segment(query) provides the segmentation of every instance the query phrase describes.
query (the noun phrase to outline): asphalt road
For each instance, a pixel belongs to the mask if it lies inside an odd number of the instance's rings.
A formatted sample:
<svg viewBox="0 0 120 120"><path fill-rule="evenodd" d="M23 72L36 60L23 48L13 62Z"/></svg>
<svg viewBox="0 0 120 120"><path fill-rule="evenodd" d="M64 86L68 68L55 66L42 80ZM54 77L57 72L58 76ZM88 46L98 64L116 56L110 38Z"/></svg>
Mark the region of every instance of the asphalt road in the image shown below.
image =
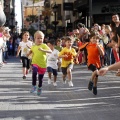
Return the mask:
<svg viewBox="0 0 120 120"><path fill-rule="evenodd" d="M18 58L12 57L10 57L7 64L3 65L0 69L0 120L120 120L120 77L116 77L114 72L110 72L106 75L103 77L99 77L98 86L98 94L97 96L93 95L93 93L87 89L87 86L91 75L91 71L88 70L86 66L75 65L73 73L73 79L74 87L69 87L68 84L64 85L63 86L62 79L62 74L60 71L58 74L58 81L57 79L58 86L54 87L52 84L50 85L47 84L47 72L45 75L43 85L43 91L40 97L35 94L31 94L30 92L31 86L31 73L29 73L26 80L22 80L22 66Z"/></svg>

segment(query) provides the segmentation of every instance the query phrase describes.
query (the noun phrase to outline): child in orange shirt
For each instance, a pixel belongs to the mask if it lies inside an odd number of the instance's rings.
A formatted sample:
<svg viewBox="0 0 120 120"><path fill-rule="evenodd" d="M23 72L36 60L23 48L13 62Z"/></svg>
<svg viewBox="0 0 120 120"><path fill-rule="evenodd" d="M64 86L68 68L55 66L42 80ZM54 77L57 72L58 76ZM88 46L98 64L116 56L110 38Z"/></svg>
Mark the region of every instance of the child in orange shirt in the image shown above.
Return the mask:
<svg viewBox="0 0 120 120"><path fill-rule="evenodd" d="M80 51L85 49L87 56L87 63L88 69L92 71L93 72L91 76L91 80L90 80L88 85L88 89L91 90L93 89L93 94L96 95L97 95L97 88L98 74L97 75L99 68L100 70L101 66L100 56L103 56L104 54L103 46L99 44L98 34L97 36L96 32L91 32L89 36L90 42L85 43L85 44L80 47Z"/></svg>

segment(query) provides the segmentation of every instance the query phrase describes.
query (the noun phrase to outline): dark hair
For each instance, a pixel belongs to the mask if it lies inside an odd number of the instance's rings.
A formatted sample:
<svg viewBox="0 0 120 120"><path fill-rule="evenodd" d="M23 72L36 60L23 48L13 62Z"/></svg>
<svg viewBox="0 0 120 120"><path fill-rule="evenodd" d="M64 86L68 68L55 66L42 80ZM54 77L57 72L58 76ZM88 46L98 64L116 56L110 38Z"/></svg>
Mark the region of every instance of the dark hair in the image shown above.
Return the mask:
<svg viewBox="0 0 120 120"><path fill-rule="evenodd" d="M50 45L55 45L55 40L53 39L51 39L46 42L52 44Z"/></svg>
<svg viewBox="0 0 120 120"><path fill-rule="evenodd" d="M117 43L118 43L118 39L117 36L113 36L111 40L112 40Z"/></svg>
<svg viewBox="0 0 120 120"><path fill-rule="evenodd" d="M26 33L28 33L29 35L31 34L27 31L24 31L24 33L23 31L21 35L23 39L23 35Z"/></svg>
<svg viewBox="0 0 120 120"><path fill-rule="evenodd" d="M90 39L95 36L96 36L96 32L94 31L92 31L91 33L90 31L89 38Z"/></svg>
<svg viewBox="0 0 120 120"><path fill-rule="evenodd" d="M81 23L79 23L78 22L77 27L82 28L80 27L85 27L85 25Z"/></svg>
<svg viewBox="0 0 120 120"><path fill-rule="evenodd" d="M113 31L115 34L116 32L116 26L114 22L112 20L110 25L111 25L112 32ZM120 16L116 13L115 13L113 14L112 15L112 16L117 15L118 17Z"/></svg>

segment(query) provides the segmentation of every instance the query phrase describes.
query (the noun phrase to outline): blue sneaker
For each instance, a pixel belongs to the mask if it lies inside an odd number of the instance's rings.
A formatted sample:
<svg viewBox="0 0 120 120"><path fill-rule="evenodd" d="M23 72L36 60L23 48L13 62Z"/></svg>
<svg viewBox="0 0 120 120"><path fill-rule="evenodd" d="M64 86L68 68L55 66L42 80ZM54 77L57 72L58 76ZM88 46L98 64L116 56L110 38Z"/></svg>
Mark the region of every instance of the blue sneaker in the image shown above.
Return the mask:
<svg viewBox="0 0 120 120"><path fill-rule="evenodd" d="M33 86L30 92L30 93L34 93L36 90L36 86Z"/></svg>
<svg viewBox="0 0 120 120"><path fill-rule="evenodd" d="M42 88L40 88L38 87L37 91L37 95L40 96L42 92Z"/></svg>

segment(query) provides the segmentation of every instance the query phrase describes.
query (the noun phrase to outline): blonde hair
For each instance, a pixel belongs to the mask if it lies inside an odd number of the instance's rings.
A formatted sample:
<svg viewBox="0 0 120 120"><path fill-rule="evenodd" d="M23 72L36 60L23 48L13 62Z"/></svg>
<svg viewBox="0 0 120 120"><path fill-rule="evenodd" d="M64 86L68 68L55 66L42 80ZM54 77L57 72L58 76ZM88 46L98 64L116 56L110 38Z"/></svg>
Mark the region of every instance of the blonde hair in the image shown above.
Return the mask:
<svg viewBox="0 0 120 120"><path fill-rule="evenodd" d="M109 26L111 25L105 25L105 29L109 29L107 30L112 31L111 27Z"/></svg>
<svg viewBox="0 0 120 120"><path fill-rule="evenodd" d="M40 35L44 37L45 36L43 32L41 31L36 31L34 35L34 40L36 37L36 35Z"/></svg>

